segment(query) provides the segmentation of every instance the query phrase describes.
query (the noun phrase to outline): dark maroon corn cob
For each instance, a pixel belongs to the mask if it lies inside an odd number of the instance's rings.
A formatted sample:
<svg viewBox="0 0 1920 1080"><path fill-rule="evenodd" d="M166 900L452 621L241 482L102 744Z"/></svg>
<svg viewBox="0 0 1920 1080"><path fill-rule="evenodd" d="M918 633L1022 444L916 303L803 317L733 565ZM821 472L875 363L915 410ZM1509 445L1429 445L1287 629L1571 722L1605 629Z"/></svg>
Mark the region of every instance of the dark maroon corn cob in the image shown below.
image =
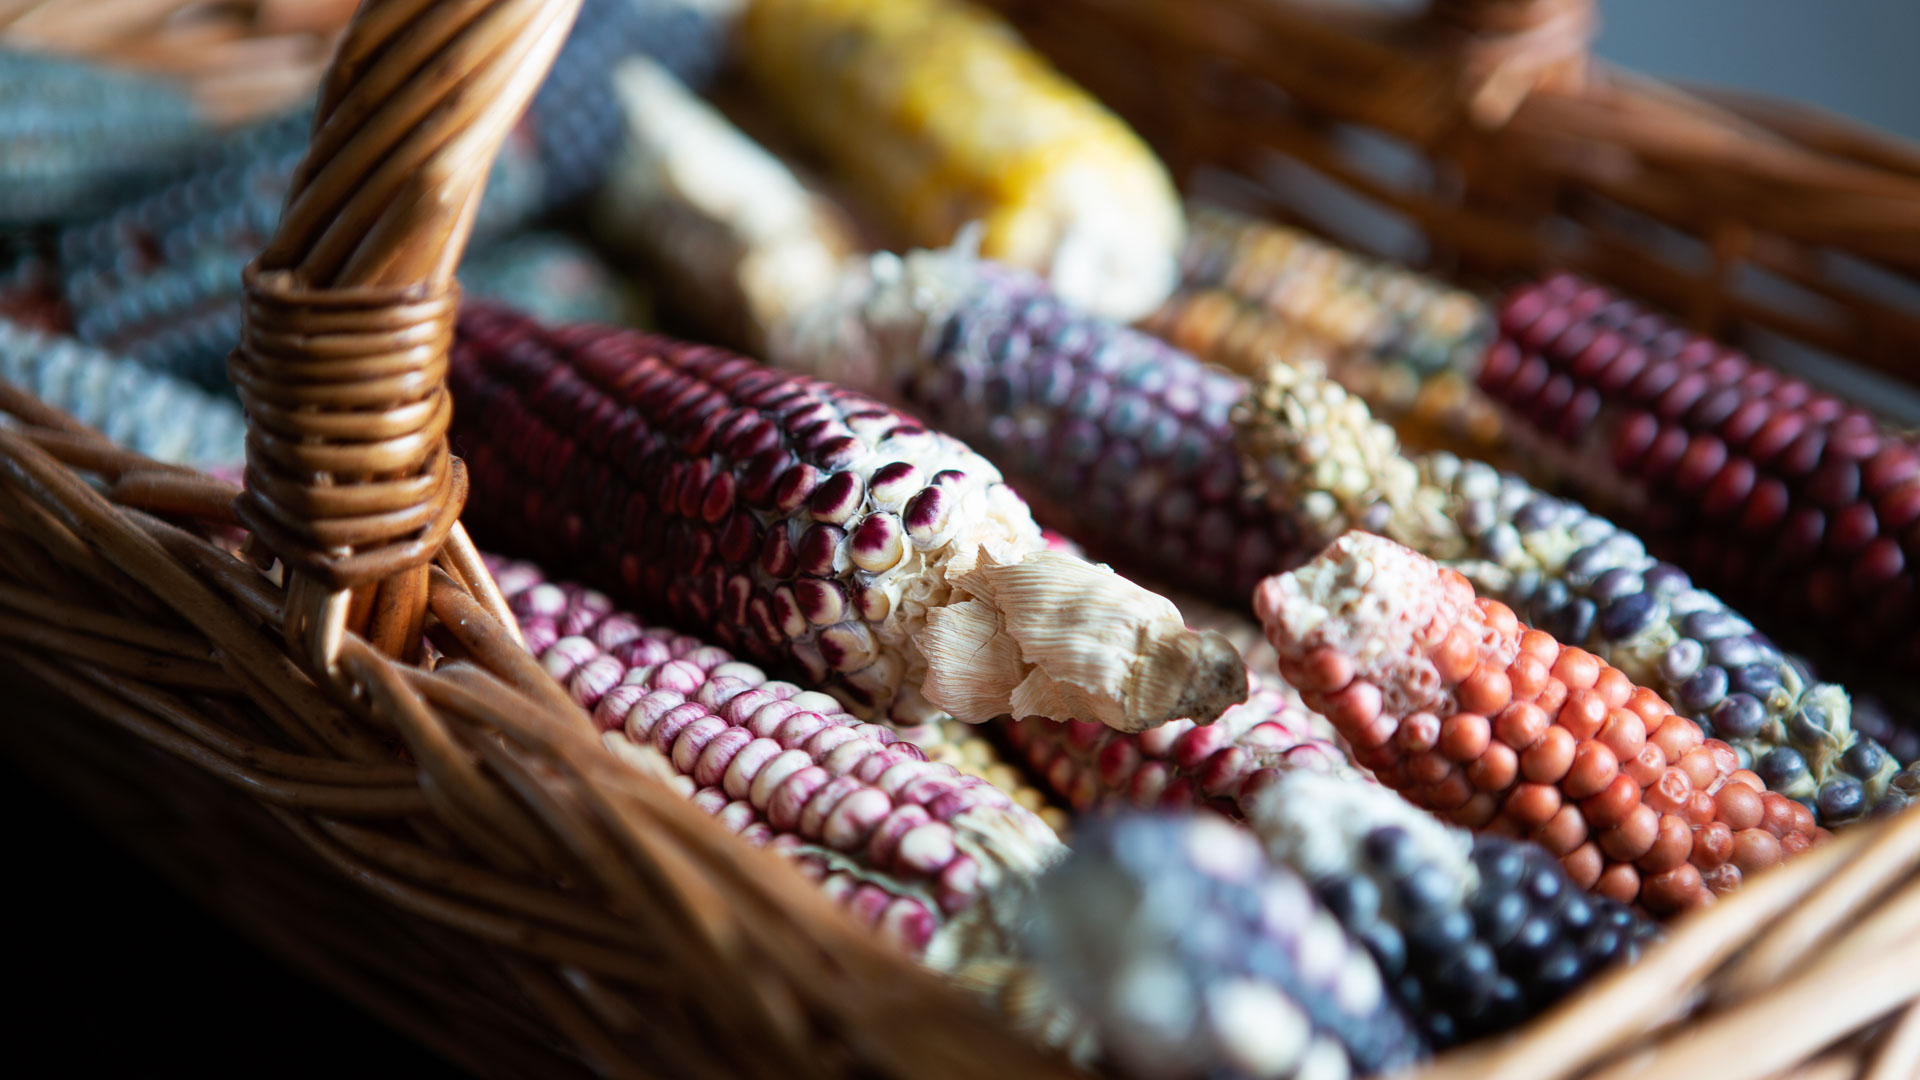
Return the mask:
<svg viewBox="0 0 1920 1080"><path fill-rule="evenodd" d="M959 443L887 407L829 384L765 368L723 350L591 325L551 328L502 310L471 306L462 312L449 378L456 397L454 439L469 464L474 489L467 520L506 547L569 566L678 624L835 694L861 715L923 725L945 712L974 723L1000 715L1073 715L1136 731L1182 716L1208 722L1246 695L1245 665L1221 635L1188 631L1171 603L1071 554L1049 551L1026 509L989 464Z"/></svg>
<svg viewBox="0 0 1920 1080"><path fill-rule="evenodd" d="M1241 608L1257 580L1303 558L1288 518L1247 492L1228 414L1247 391L1245 380L1211 367L1149 334L1073 309L1036 276L976 259L957 251L916 251L903 258L882 252L844 283L844 294L775 338L777 362L895 401L975 446L1035 505L1037 517L1086 543L1094 555Z"/></svg>
<svg viewBox="0 0 1920 1080"><path fill-rule="evenodd" d="M1500 308L1499 337L1481 373L1481 385L1527 423L1543 457L1551 458L1594 501L1605 502L1697 577L1752 612L1769 611L1781 636L1843 666L1855 681L1869 682L1920 661L1920 620L1913 559L1920 554L1920 453L1912 439L1886 431L1874 416L1583 280L1565 274L1514 291Z"/></svg>
<svg viewBox="0 0 1920 1080"><path fill-rule="evenodd" d="M934 762L885 727L858 722L827 696L768 679L761 670L695 638L645 626L596 591L548 582L532 564L495 561L492 568L532 652L592 718L618 753L649 745L671 768L673 784L742 837L794 860L833 897L884 936L942 971L1005 962L1014 952L1007 919L1028 879L1065 854L1052 830L990 783Z"/></svg>

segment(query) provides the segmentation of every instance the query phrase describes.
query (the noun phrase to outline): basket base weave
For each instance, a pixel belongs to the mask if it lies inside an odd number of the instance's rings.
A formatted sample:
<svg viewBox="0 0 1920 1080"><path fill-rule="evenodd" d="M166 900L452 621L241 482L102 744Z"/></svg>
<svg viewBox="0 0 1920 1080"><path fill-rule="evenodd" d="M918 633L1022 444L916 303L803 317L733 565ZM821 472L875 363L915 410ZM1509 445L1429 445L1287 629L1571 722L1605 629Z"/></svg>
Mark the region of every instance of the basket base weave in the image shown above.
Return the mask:
<svg viewBox="0 0 1920 1080"><path fill-rule="evenodd" d="M452 932L389 905L354 884L291 838L273 813L255 801L237 798L227 785L80 710L17 671L0 676L0 694L13 705L12 723L0 724L0 753L75 813L166 879L168 883L284 965L296 969L384 1023L476 1075L495 1077L565 1077L594 1075L555 1033L531 1026L529 1019L541 1013L495 954L482 962L470 943L451 944ZM284 1048L297 1061L298 1047Z"/></svg>

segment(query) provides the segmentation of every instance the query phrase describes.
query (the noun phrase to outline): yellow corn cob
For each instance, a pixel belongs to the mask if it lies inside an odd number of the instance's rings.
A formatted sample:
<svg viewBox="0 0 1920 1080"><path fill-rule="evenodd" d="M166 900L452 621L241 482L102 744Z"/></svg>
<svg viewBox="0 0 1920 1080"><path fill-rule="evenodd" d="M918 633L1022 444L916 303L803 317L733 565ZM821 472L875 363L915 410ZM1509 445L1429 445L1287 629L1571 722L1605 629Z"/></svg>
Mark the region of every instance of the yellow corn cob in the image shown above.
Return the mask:
<svg viewBox="0 0 1920 1080"><path fill-rule="evenodd" d="M741 53L770 100L846 174L886 208L906 240L922 246L945 246L968 222L981 222L983 255L1048 273L1059 291L1077 304L1118 319L1141 318L1166 298L1174 285L1184 225L1172 182L1148 149L1120 120L1047 64L997 18L959 0L752 0L741 23Z"/></svg>

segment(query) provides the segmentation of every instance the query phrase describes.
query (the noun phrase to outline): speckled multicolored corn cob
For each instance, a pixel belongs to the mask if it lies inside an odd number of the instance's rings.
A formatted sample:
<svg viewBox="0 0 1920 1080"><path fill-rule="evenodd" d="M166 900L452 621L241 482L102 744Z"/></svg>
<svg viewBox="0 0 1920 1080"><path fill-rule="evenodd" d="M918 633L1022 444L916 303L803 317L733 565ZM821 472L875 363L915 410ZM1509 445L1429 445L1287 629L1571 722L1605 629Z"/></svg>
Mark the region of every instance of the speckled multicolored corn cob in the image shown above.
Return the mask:
<svg viewBox="0 0 1920 1080"><path fill-rule="evenodd" d="M656 267L675 304L724 340L755 350L765 348L768 329L823 298L832 288L839 265L855 247L850 228L830 202L809 191L790 170L662 68L642 58L632 58L615 73L614 84L625 114L625 143L599 199L595 235L637 255Z"/></svg>
<svg viewBox="0 0 1920 1080"><path fill-rule="evenodd" d="M163 81L50 56L0 50L0 224L15 226L38 224L94 211L179 167L187 151L211 134L194 104L176 87Z"/></svg>
<svg viewBox="0 0 1920 1080"><path fill-rule="evenodd" d="M1626 905L1585 894L1546 850L1528 841L1450 828L1386 788L1297 771L1281 777L1250 801L1249 823L1274 860L1300 873L1352 936L1371 950L1393 995L1438 1049L1511 1029L1539 1014L1607 965L1632 962L1659 933L1658 925Z"/></svg>
<svg viewBox="0 0 1920 1080"><path fill-rule="evenodd" d="M1251 377L1276 358L1292 363L1315 359L1326 364L1334 378L1362 397L1413 444L1425 449L1446 448L1484 459L1501 447L1499 411L1473 386L1472 376L1493 333L1493 319L1479 298L1391 264L1358 256L1294 229L1208 206L1191 207L1180 292L1144 325L1200 357Z"/></svg>
<svg viewBox="0 0 1920 1080"><path fill-rule="evenodd" d="M16 384L52 406L97 429L117 443L162 461L206 469L234 465L244 460L245 420L238 406L223 398L214 398L188 384L65 337L43 333L0 319L0 380Z"/></svg>
<svg viewBox="0 0 1920 1080"><path fill-rule="evenodd" d="M565 234L537 231L518 234L488 247L463 261L458 272L463 297L508 304L530 315L547 321L593 321L645 327L650 320L646 297L609 267L594 250Z"/></svg>
<svg viewBox="0 0 1920 1080"><path fill-rule="evenodd" d="M1916 597L1914 559L1920 552L1920 453L1910 437L1885 432L1873 416L1577 278L1562 275L1512 292L1500 309L1500 340L1489 354L1480 383L1514 412L1533 439L1528 448L1561 469L1588 497L1627 516L1651 540L1714 587L1775 617L1769 624L1862 682L1909 668L1920 656L1920 597Z"/></svg>
<svg viewBox="0 0 1920 1080"><path fill-rule="evenodd" d="M1466 578L1390 540L1355 531L1342 537L1311 564L1263 583L1255 595L1255 609L1280 655L1282 672L1353 746L1355 759L1413 801L1469 827L1531 837L1559 858L1574 882L1608 897L1664 915L1697 906L1827 836L1806 807L1765 788L1724 741L1705 739L1696 723L1672 713L1660 696L1578 647L1564 647L1546 632L1524 629L1507 605L1476 597Z"/></svg>
<svg viewBox="0 0 1920 1080"><path fill-rule="evenodd" d="M1139 318L1164 301L1174 286L1184 224L1170 177L1145 145L1115 116L1053 69L996 17L963 0L749 0L740 31L742 58L770 101L892 216L904 241L925 246L948 245L969 222L981 222L981 249L987 257L1045 272L1062 294L1090 309L1118 319Z"/></svg>
<svg viewBox="0 0 1920 1080"><path fill-rule="evenodd" d="M1304 707L1297 692L1277 679L1254 673L1248 701L1230 709L1211 725L1201 726L1180 719L1148 732L1130 735L1089 722L1036 719L1001 721L1008 744L1025 758L1030 769L1077 813L1126 804L1141 809L1211 806L1233 816L1243 816L1245 801L1286 771L1304 770L1358 777L1325 720Z"/></svg>
<svg viewBox="0 0 1920 1080"><path fill-rule="evenodd" d="M1240 607L1257 580L1301 557L1288 518L1246 491L1228 414L1247 391L1245 381L1203 364L1149 335L1076 311L1035 276L975 259L960 251L917 251L903 259L883 252L847 275L838 297L788 326L772 350L777 362L883 396L970 442L1002 468L1045 520L1088 544L1096 556Z"/></svg>
<svg viewBox="0 0 1920 1080"><path fill-rule="evenodd" d="M697 639L644 625L597 592L548 582L531 563L494 563L494 572L532 650L617 747L621 738L662 753L686 794L744 838L788 856L858 917L938 970L953 970L1013 954L1010 921L1026 881L1065 854L1052 830L993 785L933 762L885 727L858 722L829 697L767 678L761 670Z"/></svg>
<svg viewBox="0 0 1920 1080"><path fill-rule="evenodd" d="M239 339L242 269L264 245L279 220L293 172L309 143L312 110L309 105L217 141L181 177L89 223L66 230L60 239L65 292L76 313L76 336L221 392L229 390L224 361ZM622 124L610 83L612 64L635 51L654 52L684 72L705 77L715 66L725 29L706 5L682 0L587 0L549 78L497 156L468 249L481 258L488 244L584 193L600 180L619 145Z"/></svg>
<svg viewBox="0 0 1920 1080"><path fill-rule="evenodd" d="M1254 482L1296 518L1303 533L1329 540L1356 526L1389 537L1463 574L1480 594L1509 604L1528 624L1593 653L1736 749L1741 768L1751 768L1775 791L1808 804L1826 827L1859 818L1880 799L1898 765L1879 743L1855 733L1846 691L1816 680L1712 594L1693 587L1684 571L1650 557L1638 539L1576 505L1544 494L1519 479L1444 452L1410 457L1400 454L1393 430L1369 417L1365 404L1311 369L1278 366L1261 377L1235 419Z"/></svg>
<svg viewBox="0 0 1920 1080"><path fill-rule="evenodd" d="M1374 962L1291 871L1270 865L1252 835L1213 815L1127 816L1088 823L1067 862L1043 876L1035 896L1027 942L1060 992L1092 1021L1114 1063L1123 1074L1162 1077L1342 1078L1403 1069L1427 1054L1419 1033L1386 990Z"/></svg>
<svg viewBox="0 0 1920 1080"><path fill-rule="evenodd" d="M916 726L948 714L972 723L1003 715L1078 716L1137 731L1183 716L1210 722L1247 693L1240 656L1218 635L1188 631L1172 604L1101 567L1047 548L1025 506L989 464L957 441L869 399L823 382L768 369L723 350L595 326L547 328L514 313L473 305L462 311L449 375L456 403L453 435L473 478L468 523L520 550L569 567L755 658L800 673L862 714Z"/></svg>

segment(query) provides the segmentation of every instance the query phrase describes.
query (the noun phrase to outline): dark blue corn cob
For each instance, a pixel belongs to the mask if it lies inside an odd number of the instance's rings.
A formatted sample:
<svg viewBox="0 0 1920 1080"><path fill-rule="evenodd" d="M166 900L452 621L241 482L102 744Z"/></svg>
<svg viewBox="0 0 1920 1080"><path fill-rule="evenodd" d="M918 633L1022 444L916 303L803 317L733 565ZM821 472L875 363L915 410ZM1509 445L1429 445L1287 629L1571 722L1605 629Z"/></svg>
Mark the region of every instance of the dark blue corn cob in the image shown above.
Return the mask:
<svg viewBox="0 0 1920 1080"><path fill-rule="evenodd" d="M1143 332L1071 308L1035 275L976 260L959 251L921 252L903 259L882 253L844 283L844 294L795 321L773 346L777 361L894 401L969 442L996 464L1035 507L1036 517L1087 544L1094 555L1240 606L1256 582L1302 558L1289 517L1246 491L1229 415L1248 385Z"/></svg>
<svg viewBox="0 0 1920 1080"><path fill-rule="evenodd" d="M0 226L37 224L92 213L178 167L187 150L209 135L198 110L185 95L166 82L53 57L0 51Z"/></svg>
<svg viewBox="0 0 1920 1080"><path fill-rule="evenodd" d="M1386 788L1317 774L1288 773L1253 799L1248 821L1275 859L1300 873L1350 933L1371 950L1392 993L1438 1049L1510 1029L1528 1021L1613 963L1630 963L1660 934L1657 925L1625 904L1584 893L1548 851L1528 841L1448 827Z"/></svg>
<svg viewBox="0 0 1920 1080"><path fill-rule="evenodd" d="M1368 951L1352 939L1291 870L1270 865L1251 834L1213 815L1187 817L1127 816L1087 823L1066 863L1043 875L1034 900L1027 942L1052 984L1095 1030L1105 1053L1124 1074L1166 1077L1340 1078L1389 1071L1414 1064L1427 1052L1416 1029L1385 988Z"/></svg>

